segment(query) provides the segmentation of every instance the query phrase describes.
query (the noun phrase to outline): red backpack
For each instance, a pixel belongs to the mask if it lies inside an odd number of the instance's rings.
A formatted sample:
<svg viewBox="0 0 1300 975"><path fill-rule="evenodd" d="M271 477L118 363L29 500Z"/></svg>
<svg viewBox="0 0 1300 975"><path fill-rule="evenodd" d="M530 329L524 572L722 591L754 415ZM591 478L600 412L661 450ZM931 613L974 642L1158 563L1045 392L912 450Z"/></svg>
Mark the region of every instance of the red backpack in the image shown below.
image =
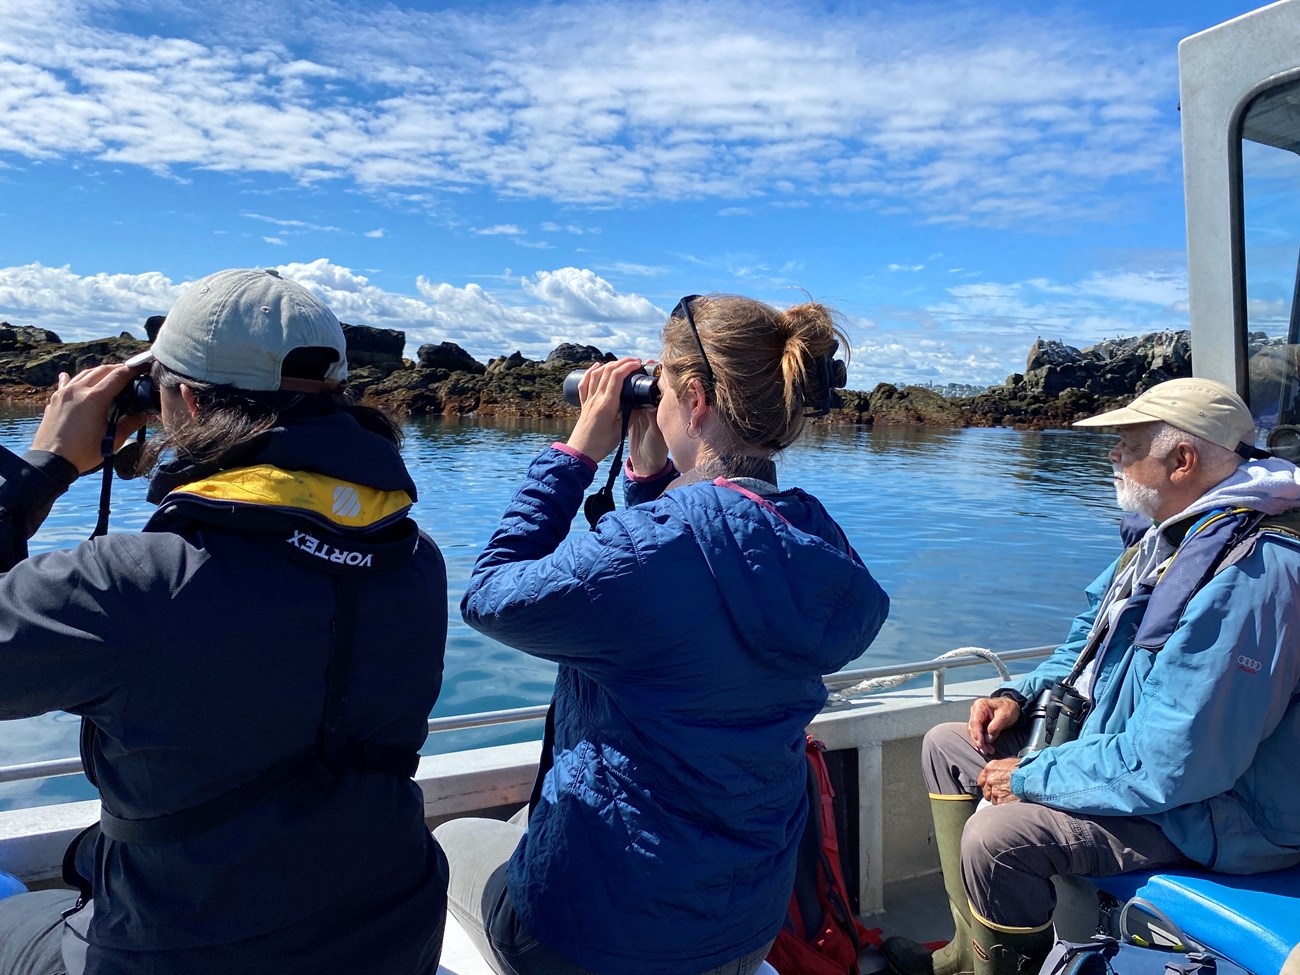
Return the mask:
<svg viewBox="0 0 1300 975"><path fill-rule="evenodd" d="M824 755L825 745L809 736L807 742L809 813L800 844L795 881L787 916L766 959L782 975L858 975L857 957L864 947L881 945L880 929L866 929L852 914L842 871L833 805L834 793Z"/></svg>

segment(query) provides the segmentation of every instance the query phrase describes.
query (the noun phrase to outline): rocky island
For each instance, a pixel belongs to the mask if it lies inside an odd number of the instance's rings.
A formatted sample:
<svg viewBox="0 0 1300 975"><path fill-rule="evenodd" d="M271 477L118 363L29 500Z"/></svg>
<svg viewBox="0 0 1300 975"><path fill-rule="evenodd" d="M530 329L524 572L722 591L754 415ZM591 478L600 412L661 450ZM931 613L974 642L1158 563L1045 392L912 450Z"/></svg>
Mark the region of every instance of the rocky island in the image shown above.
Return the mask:
<svg viewBox="0 0 1300 975"><path fill-rule="evenodd" d="M967 398L945 398L927 387L880 384L870 391L841 390L831 415L817 422L863 425L1013 426L1027 428L1060 427L1130 399L1135 394L1163 380L1192 375L1189 332L1168 331L1136 337L1111 339L1081 350L1052 339L1038 339L1029 351L1024 371L1009 376L1005 383ZM451 341L421 346L414 361L404 358L405 332L345 323L351 390L364 402L386 408L399 415L523 417L551 418L576 415L562 399L562 380L570 370L615 357L592 346L561 344L542 361L529 360L516 351L482 363ZM42 404L61 371L73 372L104 362L121 361L148 345L126 332L115 338L66 343L49 330L0 322L0 396L12 403ZM163 319L149 318L145 330L152 336ZM1252 348L1267 345L1262 335L1252 337Z"/></svg>

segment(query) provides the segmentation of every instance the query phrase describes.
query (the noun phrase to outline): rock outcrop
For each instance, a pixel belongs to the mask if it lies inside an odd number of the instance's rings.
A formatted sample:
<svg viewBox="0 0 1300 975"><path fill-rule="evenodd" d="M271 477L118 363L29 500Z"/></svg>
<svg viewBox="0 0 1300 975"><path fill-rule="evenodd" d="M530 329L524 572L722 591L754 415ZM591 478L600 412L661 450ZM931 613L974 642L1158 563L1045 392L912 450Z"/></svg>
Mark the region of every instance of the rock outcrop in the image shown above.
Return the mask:
<svg viewBox="0 0 1300 975"><path fill-rule="evenodd" d="M421 368L432 370L441 370L449 373L461 371L482 376L486 371L486 367L458 345L450 342L443 342L436 345L428 344L420 347L417 354L418 363Z"/></svg>
<svg viewBox="0 0 1300 975"><path fill-rule="evenodd" d="M0 321L0 387L9 398L45 400L50 388L56 385L60 372L74 373L107 362L120 362L148 347L147 343L124 333L118 337L81 342L65 343L53 331L29 326L15 326Z"/></svg>
<svg viewBox="0 0 1300 975"><path fill-rule="evenodd" d="M406 334L400 330L384 329L343 323L349 371L349 385L360 395L373 384L382 380L408 364L403 358Z"/></svg>
<svg viewBox="0 0 1300 975"><path fill-rule="evenodd" d="M1030 349L1024 371L1008 377L1006 383L969 398L945 398L929 388L881 383L869 392L845 390L835 394L831 414L822 422L867 425L1015 426L1036 428L1060 426L1122 403L1160 381L1192 374L1189 332L1174 331L1110 340L1082 350L1053 339L1038 339ZM576 414L562 399L562 382L569 371L615 358L593 346L562 343L541 362L528 359L518 351L482 363L452 341L422 345L414 362L403 357L406 336L402 331L345 324L351 389L365 402L405 415L467 415L548 418ZM147 346L129 335L87 342L63 343L53 331L0 322L0 394L12 400L43 401L60 372L74 372L105 361L121 361ZM1251 336L1252 376L1271 389L1295 368L1294 348L1259 334ZM150 334L155 334L161 318L149 319Z"/></svg>
<svg viewBox="0 0 1300 975"><path fill-rule="evenodd" d="M560 345L543 363L527 359L518 351L481 364L453 342L421 346L415 363L409 363L364 388L362 400L405 415L475 415L511 417L549 417L573 415L574 410L562 401L562 380L570 370L613 358L590 346Z"/></svg>
<svg viewBox="0 0 1300 975"><path fill-rule="evenodd" d="M1007 425L1038 428L1066 426L1077 419L1117 406L1159 382L1192 375L1190 333L1184 330L1155 333L1142 336L1107 340L1081 351L1056 340L1038 339L1029 351L1025 371L1008 377L1006 383L962 402L970 424L984 426Z"/></svg>
<svg viewBox="0 0 1300 975"><path fill-rule="evenodd" d="M831 412L823 422L891 426L915 425L936 426L967 426L960 401L943 397L932 390L918 386L899 387L888 383L880 383L870 392L843 390L835 394Z"/></svg>

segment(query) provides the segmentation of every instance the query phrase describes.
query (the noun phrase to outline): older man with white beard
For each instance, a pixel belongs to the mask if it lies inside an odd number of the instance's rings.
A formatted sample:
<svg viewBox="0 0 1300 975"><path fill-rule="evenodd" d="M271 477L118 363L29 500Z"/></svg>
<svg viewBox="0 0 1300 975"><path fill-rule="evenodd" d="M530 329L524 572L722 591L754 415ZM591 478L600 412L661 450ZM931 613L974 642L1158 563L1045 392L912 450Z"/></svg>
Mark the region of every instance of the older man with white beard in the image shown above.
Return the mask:
<svg viewBox="0 0 1300 975"><path fill-rule="evenodd" d="M1108 875L1171 865L1195 865L1230 873L1252 873L1300 864L1300 788L1293 770L1300 746L1300 470L1253 448L1254 421L1244 402L1226 386L1199 378L1160 383L1127 406L1074 424L1120 428L1120 440L1110 453L1119 507L1148 516L1155 524L1087 589L1089 609L1076 618L1065 643L1032 673L973 703L968 722L939 725L926 736L923 760L944 881L957 929L953 942L933 955L906 939L888 939L885 952L894 970L905 975L999 975L1035 971L1053 942L1054 874ZM1054 688L1080 702L1081 721L1038 750L1030 750L1032 704Z"/></svg>

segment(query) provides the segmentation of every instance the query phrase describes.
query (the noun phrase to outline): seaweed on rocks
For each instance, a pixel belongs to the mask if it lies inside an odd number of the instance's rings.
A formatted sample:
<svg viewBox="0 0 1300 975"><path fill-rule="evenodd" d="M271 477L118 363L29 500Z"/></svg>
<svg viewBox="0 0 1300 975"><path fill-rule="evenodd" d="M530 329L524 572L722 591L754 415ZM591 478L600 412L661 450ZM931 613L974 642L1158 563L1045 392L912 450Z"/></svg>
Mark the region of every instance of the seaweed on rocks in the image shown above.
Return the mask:
<svg viewBox="0 0 1300 975"><path fill-rule="evenodd" d="M876 425L1063 427L1075 420L1121 404L1158 382L1192 374L1189 332L1167 331L1141 336L1110 339L1081 350L1056 339L1038 339L1029 350L1024 371L973 397L946 398L931 388L881 383L870 391L841 390L834 395L831 414L815 423ZM542 361L531 360L518 351L481 363L455 342L422 344L414 361L404 358L405 332L344 323L349 363L349 387L362 401L402 415L463 415L546 418L577 416L562 398L562 382L569 371L616 358L593 346L562 342ZM0 395L12 400L43 402L61 371L71 372L104 362L121 361L148 345L128 334L87 342L63 343L54 331L0 322ZM1278 341L1252 334L1250 348L1254 362L1283 369L1290 360ZM149 321L156 333L157 315Z"/></svg>

